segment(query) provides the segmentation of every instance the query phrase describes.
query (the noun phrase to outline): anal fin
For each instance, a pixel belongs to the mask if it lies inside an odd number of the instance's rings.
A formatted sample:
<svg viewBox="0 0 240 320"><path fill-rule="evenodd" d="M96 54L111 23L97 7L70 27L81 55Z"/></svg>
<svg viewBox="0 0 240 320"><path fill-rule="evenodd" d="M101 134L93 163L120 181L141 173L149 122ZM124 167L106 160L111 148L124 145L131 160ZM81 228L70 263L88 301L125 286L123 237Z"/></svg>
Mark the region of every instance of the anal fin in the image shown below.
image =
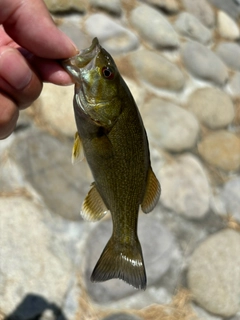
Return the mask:
<svg viewBox="0 0 240 320"><path fill-rule="evenodd" d="M96 188L95 183L92 183L92 186L87 195L82 205L81 211L81 215L84 220L91 221L97 221L99 220L109 212L100 195Z"/></svg>
<svg viewBox="0 0 240 320"><path fill-rule="evenodd" d="M159 199L161 192L161 188L160 184L151 168L151 166L148 171L147 182L145 193L141 206L142 211L145 213L147 213L151 212L156 205Z"/></svg>

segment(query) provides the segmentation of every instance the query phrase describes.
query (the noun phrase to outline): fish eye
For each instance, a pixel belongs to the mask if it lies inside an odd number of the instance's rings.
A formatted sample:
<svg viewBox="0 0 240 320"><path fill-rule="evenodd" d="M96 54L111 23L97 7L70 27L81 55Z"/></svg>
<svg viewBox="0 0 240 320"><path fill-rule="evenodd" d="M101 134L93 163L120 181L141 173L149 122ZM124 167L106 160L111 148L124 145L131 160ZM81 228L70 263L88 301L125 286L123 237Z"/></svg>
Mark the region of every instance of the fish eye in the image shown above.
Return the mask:
<svg viewBox="0 0 240 320"><path fill-rule="evenodd" d="M110 80L114 78L115 75L113 70L111 69L113 68L107 67L103 67L102 69L102 73L104 77L105 78Z"/></svg>

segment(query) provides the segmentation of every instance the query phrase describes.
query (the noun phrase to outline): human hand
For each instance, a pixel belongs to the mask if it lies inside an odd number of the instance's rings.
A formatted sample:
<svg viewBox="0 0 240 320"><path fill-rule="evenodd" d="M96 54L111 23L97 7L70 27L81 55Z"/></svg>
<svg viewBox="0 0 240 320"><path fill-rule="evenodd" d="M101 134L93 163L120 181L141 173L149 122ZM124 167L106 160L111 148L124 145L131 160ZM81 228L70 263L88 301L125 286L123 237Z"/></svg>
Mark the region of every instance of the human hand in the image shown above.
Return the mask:
<svg viewBox="0 0 240 320"><path fill-rule="evenodd" d="M42 0L1 0L0 3L0 139L3 139L10 135L14 129L19 115L19 110L28 107L41 93L43 82L51 82L55 84L64 85L72 83L70 76L63 70L56 60L70 57L76 54L77 50L69 38L59 30L55 26L49 13Z"/></svg>

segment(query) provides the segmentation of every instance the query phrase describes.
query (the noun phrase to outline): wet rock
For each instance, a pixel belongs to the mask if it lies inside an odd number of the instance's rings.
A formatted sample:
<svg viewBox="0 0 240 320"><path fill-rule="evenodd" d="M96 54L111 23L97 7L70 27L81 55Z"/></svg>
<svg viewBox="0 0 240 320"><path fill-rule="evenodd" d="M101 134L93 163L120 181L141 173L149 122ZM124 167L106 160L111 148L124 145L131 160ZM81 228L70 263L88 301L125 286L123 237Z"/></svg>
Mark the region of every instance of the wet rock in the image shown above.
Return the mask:
<svg viewBox="0 0 240 320"><path fill-rule="evenodd" d="M91 6L97 9L102 9L108 12L118 16L121 15L122 10L121 7L121 1L119 0L90 0L89 2Z"/></svg>
<svg viewBox="0 0 240 320"><path fill-rule="evenodd" d="M96 13L91 15L85 22L85 26L86 30L91 37L98 37L99 41L104 48L112 54L117 54L127 52L135 49L138 47L139 43L138 39L134 33L130 31L126 28L119 24L113 19L104 14L100 13Z"/></svg>
<svg viewBox="0 0 240 320"><path fill-rule="evenodd" d="M221 198L225 203L226 213L231 214L234 218L240 222L240 177L238 176L226 182L221 193Z"/></svg>
<svg viewBox="0 0 240 320"><path fill-rule="evenodd" d="M185 154L179 157L178 157L176 161L170 161L164 165L160 172L160 179L162 188L162 192L160 200L164 206L185 217L193 219L198 219L204 217L209 209L210 193L210 189L207 177L200 162L192 154Z"/></svg>
<svg viewBox="0 0 240 320"><path fill-rule="evenodd" d="M162 277L169 268L176 248L176 244L172 235L161 223L161 222L149 215L140 214L139 218L138 233L139 239L141 243L147 275L148 287L152 285ZM137 293L138 291L124 282L117 279L113 279L108 281L95 284L90 282L89 278L98 259L111 235L112 225L112 221L109 219L100 223L93 230L89 236L86 246L88 249L88 253L85 266L86 266L85 280L89 295L97 302L101 304L121 299L128 295Z"/></svg>
<svg viewBox="0 0 240 320"><path fill-rule="evenodd" d="M170 14L174 14L178 12L179 10L179 3L175 0L144 0L149 4L155 6L159 8L165 12L169 13Z"/></svg>
<svg viewBox="0 0 240 320"><path fill-rule="evenodd" d="M198 122L192 114L186 110L176 105L158 98L156 98L151 100L147 105L145 105L142 111L144 122L146 128L149 136L149 140L155 145L170 151L176 152L180 152L191 148L195 145L198 137L199 131L199 127Z"/></svg>
<svg viewBox="0 0 240 320"><path fill-rule="evenodd" d="M54 12L63 12L75 10L81 12L85 12L87 8L87 1L85 0L62 0L44 0L45 3L49 11Z"/></svg>
<svg viewBox="0 0 240 320"><path fill-rule="evenodd" d="M38 118L42 123L46 125L50 128L67 136L74 137L75 132L77 131L75 121L73 108L73 104L74 86L57 86L53 84L46 83L40 97L34 104L38 111Z"/></svg>
<svg viewBox="0 0 240 320"><path fill-rule="evenodd" d="M17 197L10 198L0 198L1 232L1 259L0 270L1 278L0 285L1 307L1 312L7 315L14 312L15 319L32 319L43 312L45 306L51 303L57 306L61 306L71 278L72 268L70 261L64 250L59 245L57 255L53 239L52 234L43 221L43 212L40 206L35 205L32 201ZM26 308L27 300L30 308ZM19 306L26 304L24 309ZM9 212L11 216L9 220Z"/></svg>
<svg viewBox="0 0 240 320"><path fill-rule="evenodd" d="M11 159L15 161L18 167L22 170L24 179L30 183L33 187L42 197L47 206L56 214L71 220L80 220L80 211L81 205L89 189L90 184L92 180L90 172L85 161L74 166L71 163L71 150L72 142L65 141L61 141L37 129L33 129L19 135L12 147L10 153Z"/></svg>
<svg viewBox="0 0 240 320"><path fill-rule="evenodd" d="M130 18L130 22L132 25L138 32L141 37L152 44L155 48L177 48L179 45L178 37L175 31L171 25L165 17L165 16L155 9L145 5L140 5L140 6L131 11Z"/></svg>
<svg viewBox="0 0 240 320"><path fill-rule="evenodd" d="M227 131L221 130L216 132L212 133L207 136L199 143L198 148L199 153L204 160L211 165L216 166L216 167L227 171L232 171L240 169L240 140L237 136Z"/></svg>
<svg viewBox="0 0 240 320"><path fill-rule="evenodd" d="M222 42L217 46L216 51L217 54L223 61L228 67L234 70L240 70L240 59L235 59L232 57L239 57L240 55L240 46L236 43L226 42Z"/></svg>
<svg viewBox="0 0 240 320"><path fill-rule="evenodd" d="M178 67L160 55L150 51L146 50L137 51L132 53L128 55L128 59L131 64L134 68L138 77L154 87L161 89L176 91L181 90L185 83L185 79L183 74Z"/></svg>
<svg viewBox="0 0 240 320"><path fill-rule="evenodd" d="M175 28L179 33L180 34L184 36L200 42L204 44L208 44L211 40L212 36L211 31L206 27L195 17L191 14L186 12L182 12L178 17L174 24Z"/></svg>
<svg viewBox="0 0 240 320"><path fill-rule="evenodd" d="M195 1L191 0L183 0L183 5L184 3L185 8L188 12L192 14L207 27L210 28L212 28L215 24L215 16L214 12L212 8L207 0L199 0Z"/></svg>
<svg viewBox="0 0 240 320"><path fill-rule="evenodd" d="M221 0L209 0L210 4L211 3L218 8L225 12L234 19L235 19L236 21L240 14L240 5L238 0L229 1Z"/></svg>
<svg viewBox="0 0 240 320"><path fill-rule="evenodd" d="M240 234L233 230L223 230L207 238L195 251L192 256L189 264L188 279L189 287L194 296L194 299L206 310L215 314L225 317L233 316L239 309L240 281L240 274L239 270L240 260Z"/></svg>
<svg viewBox="0 0 240 320"><path fill-rule="evenodd" d="M218 21L217 19L218 30L219 34L224 38L231 40L235 40L239 38L240 34L240 32L238 26L235 22L229 15L222 11L219 11L218 14Z"/></svg>
<svg viewBox="0 0 240 320"><path fill-rule="evenodd" d="M232 102L228 95L224 92L216 88L203 88L195 91L189 98L187 106L188 110L195 114L199 121L208 127L212 129L222 128L228 125L233 121L234 117L234 107Z"/></svg>
<svg viewBox="0 0 240 320"><path fill-rule="evenodd" d="M183 61L188 71L198 78L203 80L212 82L218 85L224 85L228 78L227 67L223 64L222 60L209 49L201 44L193 41L185 43L182 47L181 53Z"/></svg>

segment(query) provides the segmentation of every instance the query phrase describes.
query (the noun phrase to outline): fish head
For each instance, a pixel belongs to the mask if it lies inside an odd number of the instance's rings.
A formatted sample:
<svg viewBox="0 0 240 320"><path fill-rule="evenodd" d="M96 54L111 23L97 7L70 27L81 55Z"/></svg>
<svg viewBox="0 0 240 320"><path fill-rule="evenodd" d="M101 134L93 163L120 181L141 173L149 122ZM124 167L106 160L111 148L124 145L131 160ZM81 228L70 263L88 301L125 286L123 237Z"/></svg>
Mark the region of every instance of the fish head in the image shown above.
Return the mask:
<svg viewBox="0 0 240 320"><path fill-rule="evenodd" d="M87 114L96 122L106 127L112 126L121 112L121 100L119 96L119 89L121 77L113 59L109 53L104 49L100 45L97 38L94 38L90 47L82 51L77 55L62 62L63 65L68 72L72 77L76 85L75 88L75 104Z"/></svg>

